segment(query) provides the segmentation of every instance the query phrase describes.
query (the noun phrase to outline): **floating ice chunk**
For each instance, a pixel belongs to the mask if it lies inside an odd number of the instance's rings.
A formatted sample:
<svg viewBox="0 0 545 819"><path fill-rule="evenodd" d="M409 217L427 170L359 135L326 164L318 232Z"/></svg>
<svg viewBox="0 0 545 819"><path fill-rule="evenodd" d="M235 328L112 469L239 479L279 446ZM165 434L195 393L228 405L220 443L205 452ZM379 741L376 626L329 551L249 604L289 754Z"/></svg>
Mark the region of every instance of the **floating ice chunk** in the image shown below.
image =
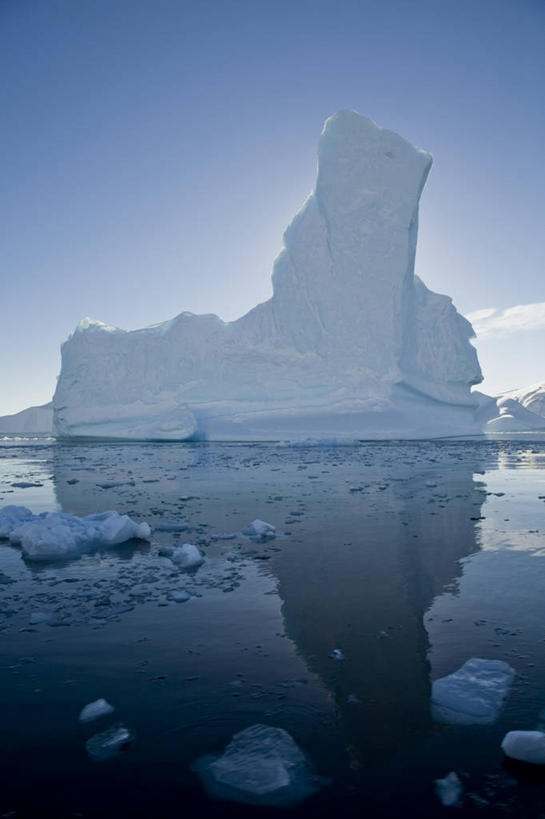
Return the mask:
<svg viewBox="0 0 545 819"><path fill-rule="evenodd" d="M52 623L55 619L55 614L52 612L42 612L39 611L35 612L31 612L29 618L29 622L31 625L35 625L47 623Z"/></svg>
<svg viewBox="0 0 545 819"><path fill-rule="evenodd" d="M116 709L104 699L101 698L86 705L81 711L78 719L83 722L90 722L107 715L111 713Z"/></svg>
<svg viewBox="0 0 545 819"><path fill-rule="evenodd" d="M150 540L151 530L147 523L137 523L127 516L111 511L80 517L66 513L46 513L35 516L24 507L8 507L0 509L0 537L8 537L10 541L21 545L25 557L34 560L50 560L73 557L90 548L118 545L132 539Z"/></svg>
<svg viewBox="0 0 545 819"><path fill-rule="evenodd" d="M340 661L344 660L344 655L341 649L336 648L330 653L330 658L335 660Z"/></svg>
<svg viewBox="0 0 545 819"><path fill-rule="evenodd" d="M245 528L242 533L250 537L264 538L275 537L276 533L276 529L273 525L258 519L256 519Z"/></svg>
<svg viewBox="0 0 545 819"><path fill-rule="evenodd" d="M507 733L504 738L501 745L502 749L507 756L518 761L539 765L545 765L545 734L541 731L525 731L515 730Z"/></svg>
<svg viewBox="0 0 545 819"><path fill-rule="evenodd" d="M432 716L437 722L456 724L487 724L495 721L511 687L515 673L514 669L505 661L472 658L454 673L435 681L432 686Z"/></svg>
<svg viewBox="0 0 545 819"><path fill-rule="evenodd" d="M196 545L189 543L185 543L181 546L169 547L160 552L169 558L179 569L186 570L196 568L204 562L204 557Z"/></svg>
<svg viewBox="0 0 545 819"><path fill-rule="evenodd" d="M311 774L307 758L288 733L280 728L256 724L236 734L220 757L206 757L196 763L195 768L201 775L208 790L213 796L254 804L285 806L297 804L319 788L319 780Z"/></svg>
<svg viewBox="0 0 545 819"><path fill-rule="evenodd" d="M445 778L435 780L436 792L438 797L443 805L449 807L457 804L461 795L463 789L462 784L458 776L455 772L450 772Z"/></svg>
<svg viewBox="0 0 545 819"><path fill-rule="evenodd" d="M96 761L103 761L116 755L134 739L133 733L122 724L118 724L104 732L92 736L86 743L86 748L90 757Z"/></svg>
<svg viewBox="0 0 545 819"><path fill-rule="evenodd" d="M155 531L160 532L169 532L174 533L187 531L188 527L188 524L182 523L162 523L164 524L159 524L154 527Z"/></svg>
<svg viewBox="0 0 545 819"><path fill-rule="evenodd" d="M23 506L16 506L12 505L3 507L0 511L0 538L9 538L12 531L25 522L31 520L35 517L30 510Z"/></svg>
<svg viewBox="0 0 545 819"><path fill-rule="evenodd" d="M176 590L169 592L169 598L173 600L174 602L179 603L187 602L191 596L187 591L181 590Z"/></svg>

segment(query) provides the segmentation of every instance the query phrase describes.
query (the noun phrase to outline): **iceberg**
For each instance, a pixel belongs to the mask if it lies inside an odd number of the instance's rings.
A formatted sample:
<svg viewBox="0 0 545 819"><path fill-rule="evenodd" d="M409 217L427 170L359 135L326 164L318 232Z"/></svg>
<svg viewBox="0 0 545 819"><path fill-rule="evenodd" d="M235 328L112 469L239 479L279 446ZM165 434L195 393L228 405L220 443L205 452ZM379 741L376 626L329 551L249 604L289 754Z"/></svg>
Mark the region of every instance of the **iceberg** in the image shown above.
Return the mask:
<svg viewBox="0 0 545 819"><path fill-rule="evenodd" d="M0 537L21 546L24 556L30 560L47 560L64 559L77 556L89 549L118 545L132 539L150 540L151 530L147 523L137 523L127 516L111 511L80 517L67 513L45 513L35 516L27 507L8 506L0 509Z"/></svg>
<svg viewBox="0 0 545 819"><path fill-rule="evenodd" d="M85 318L62 346L62 367L54 399L54 434L60 439L267 440L414 438L478 432L470 387L482 381L470 323L457 312L449 297L432 293L414 273L420 198L433 158L393 132L352 111L341 111L327 120L319 143L316 187L284 233L284 248L273 266L273 296L236 321L226 323L217 316L184 312L164 323L130 332Z"/></svg>
<svg viewBox="0 0 545 819"><path fill-rule="evenodd" d="M510 690L515 674L514 669L505 661L472 658L454 673L434 681L432 685L432 716L438 722L450 724L490 724L496 720Z"/></svg>

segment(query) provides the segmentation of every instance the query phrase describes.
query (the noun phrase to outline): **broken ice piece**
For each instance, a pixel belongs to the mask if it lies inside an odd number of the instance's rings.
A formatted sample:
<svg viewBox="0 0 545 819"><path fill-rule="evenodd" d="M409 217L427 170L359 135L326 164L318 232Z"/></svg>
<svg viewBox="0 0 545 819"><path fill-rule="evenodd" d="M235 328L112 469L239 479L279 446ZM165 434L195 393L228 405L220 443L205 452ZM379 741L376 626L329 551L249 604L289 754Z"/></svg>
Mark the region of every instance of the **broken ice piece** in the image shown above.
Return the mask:
<svg viewBox="0 0 545 819"><path fill-rule="evenodd" d="M131 731L121 724L117 724L108 730L93 736L86 742L86 748L89 755L94 761L102 761L117 755L123 749L135 738Z"/></svg>
<svg viewBox="0 0 545 819"><path fill-rule="evenodd" d="M445 778L435 780L435 786L437 795L442 804L447 807L453 806L457 804L463 789L460 779L455 772L450 772Z"/></svg>
<svg viewBox="0 0 545 819"><path fill-rule="evenodd" d="M190 543L185 543L180 546L162 548L159 553L163 556L168 557L179 569L186 570L196 568L204 562L204 558L198 547Z"/></svg>
<svg viewBox="0 0 545 819"><path fill-rule="evenodd" d="M115 710L113 706L108 703L105 699L101 698L86 705L81 711L78 719L83 722L90 722L111 713Z"/></svg>
<svg viewBox="0 0 545 819"><path fill-rule="evenodd" d="M317 790L321 783L311 772L306 756L286 731L280 728L256 724L234 735L222 755L214 757L204 757L195 764L194 769L200 774L209 793L216 797L253 804L284 806L295 805Z"/></svg>
<svg viewBox="0 0 545 819"><path fill-rule="evenodd" d="M273 525L258 519L256 519L245 528L242 532L245 536L260 538L276 537L276 529Z"/></svg>
<svg viewBox="0 0 545 819"><path fill-rule="evenodd" d="M176 590L169 592L169 598L177 603L181 603L186 602L190 599L191 595L187 592L183 590Z"/></svg>
<svg viewBox="0 0 545 819"><path fill-rule="evenodd" d="M496 720L510 690L515 674L514 669L505 661L472 658L455 672L432 683L432 717L438 722L454 724L489 724Z"/></svg>
<svg viewBox="0 0 545 819"><path fill-rule="evenodd" d="M519 761L537 765L545 765L545 734L541 731L527 731L515 730L507 733L502 742L501 746L506 756Z"/></svg>
<svg viewBox="0 0 545 819"><path fill-rule="evenodd" d="M331 653L329 656L332 659L339 661L344 660L344 655L341 649L335 648Z"/></svg>

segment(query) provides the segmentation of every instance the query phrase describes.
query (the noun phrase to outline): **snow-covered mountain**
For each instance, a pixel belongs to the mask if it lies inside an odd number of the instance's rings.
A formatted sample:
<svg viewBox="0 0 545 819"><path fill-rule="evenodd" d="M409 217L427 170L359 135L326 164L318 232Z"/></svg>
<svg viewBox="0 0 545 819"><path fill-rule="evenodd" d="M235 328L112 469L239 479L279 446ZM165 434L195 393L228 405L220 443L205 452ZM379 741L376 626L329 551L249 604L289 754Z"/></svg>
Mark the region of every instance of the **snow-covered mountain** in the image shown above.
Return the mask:
<svg viewBox="0 0 545 819"><path fill-rule="evenodd" d="M414 274L419 199L431 165L431 156L355 112L343 111L327 120L319 144L319 169L315 188L284 234L284 247L273 268L273 297L235 322L226 323L216 316L184 313L161 325L130 332L85 319L62 347L62 369L54 399L54 427L59 437L167 439L256 440L317 437L426 437L478 431L473 418L476 402L469 389L482 380L469 322L458 313L448 297L431 292Z"/></svg>
<svg viewBox="0 0 545 819"><path fill-rule="evenodd" d="M17 433L34 434L51 433L53 420L53 405L51 401L47 404L28 408L15 414L2 416L0 418L0 434L5 433Z"/></svg>
<svg viewBox="0 0 545 819"><path fill-rule="evenodd" d="M474 395L479 399L479 408L476 416L484 432L520 432L536 430L545 431L545 381L528 387L510 391L493 396L488 396L475 390Z"/></svg>

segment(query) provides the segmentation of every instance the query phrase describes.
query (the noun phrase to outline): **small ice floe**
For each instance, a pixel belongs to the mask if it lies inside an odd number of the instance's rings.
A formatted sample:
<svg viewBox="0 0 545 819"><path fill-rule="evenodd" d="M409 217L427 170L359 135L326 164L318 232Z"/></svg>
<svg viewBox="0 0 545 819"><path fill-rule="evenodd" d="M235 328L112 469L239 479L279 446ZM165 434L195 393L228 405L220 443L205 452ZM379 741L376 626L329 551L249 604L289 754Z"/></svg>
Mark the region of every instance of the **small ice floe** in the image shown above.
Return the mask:
<svg viewBox="0 0 545 819"><path fill-rule="evenodd" d="M86 748L89 755L94 761L102 761L117 755L122 750L127 747L129 743L133 741L134 737L133 733L122 724L118 724L107 730L91 737L86 743Z"/></svg>
<svg viewBox="0 0 545 819"><path fill-rule="evenodd" d="M294 806L316 791L324 783L313 775L306 757L288 732L280 728L256 724L234 735L222 755L203 757L192 766L199 774L209 794L214 797L257 805Z"/></svg>
<svg viewBox="0 0 545 819"><path fill-rule="evenodd" d="M507 733L502 742L501 747L506 756L519 761L536 765L545 765L545 733L535 730L527 731L515 730Z"/></svg>
<svg viewBox="0 0 545 819"><path fill-rule="evenodd" d="M432 716L437 722L455 724L489 724L496 720L510 690L515 674L514 669L505 661L472 658L454 673L433 682L431 704Z"/></svg>
<svg viewBox="0 0 545 819"><path fill-rule="evenodd" d="M450 807L458 804L463 788L461 781L457 774L454 772L450 772L447 776L442 779L435 780L435 787L437 795L443 806Z"/></svg>
<svg viewBox="0 0 545 819"><path fill-rule="evenodd" d="M183 590L174 590L168 593L168 597L172 600L177 603L183 603L188 601L192 597L187 591Z"/></svg>
<svg viewBox="0 0 545 819"><path fill-rule="evenodd" d="M67 513L43 513L35 516L26 507L8 506L0 509L0 537L7 538L12 542L21 546L24 556L30 560L53 560L74 557L89 549L118 545L132 539L150 540L151 530L147 523L137 523L127 516L111 511L80 517Z"/></svg>
<svg viewBox="0 0 545 819"><path fill-rule="evenodd" d="M219 534L215 534L211 535L211 540L216 541L223 541L235 539L238 535L235 533L217 533Z"/></svg>
<svg viewBox="0 0 545 819"><path fill-rule="evenodd" d="M189 543L185 543L181 546L167 547L160 550L159 554L168 558L180 569L185 571L199 567L204 561L204 557L196 545Z"/></svg>
<svg viewBox="0 0 545 819"><path fill-rule="evenodd" d="M174 533L187 531L189 527L187 523L163 523L155 525L154 529L157 532L163 532Z"/></svg>
<svg viewBox="0 0 545 819"><path fill-rule="evenodd" d="M56 617L54 613L50 612L37 611L35 612L31 612L29 618L29 622L31 625L50 624L55 621Z"/></svg>
<svg viewBox="0 0 545 819"><path fill-rule="evenodd" d="M276 536L276 527L259 519L256 519L245 528L241 533L247 536L254 538L272 538Z"/></svg>
<svg viewBox="0 0 545 819"><path fill-rule="evenodd" d="M104 699L100 698L84 706L79 715L79 720L83 722L90 722L112 713L116 709Z"/></svg>
<svg viewBox="0 0 545 819"><path fill-rule="evenodd" d="M329 657L337 661L341 661L345 659L344 655L341 649L335 647L329 656Z"/></svg>

